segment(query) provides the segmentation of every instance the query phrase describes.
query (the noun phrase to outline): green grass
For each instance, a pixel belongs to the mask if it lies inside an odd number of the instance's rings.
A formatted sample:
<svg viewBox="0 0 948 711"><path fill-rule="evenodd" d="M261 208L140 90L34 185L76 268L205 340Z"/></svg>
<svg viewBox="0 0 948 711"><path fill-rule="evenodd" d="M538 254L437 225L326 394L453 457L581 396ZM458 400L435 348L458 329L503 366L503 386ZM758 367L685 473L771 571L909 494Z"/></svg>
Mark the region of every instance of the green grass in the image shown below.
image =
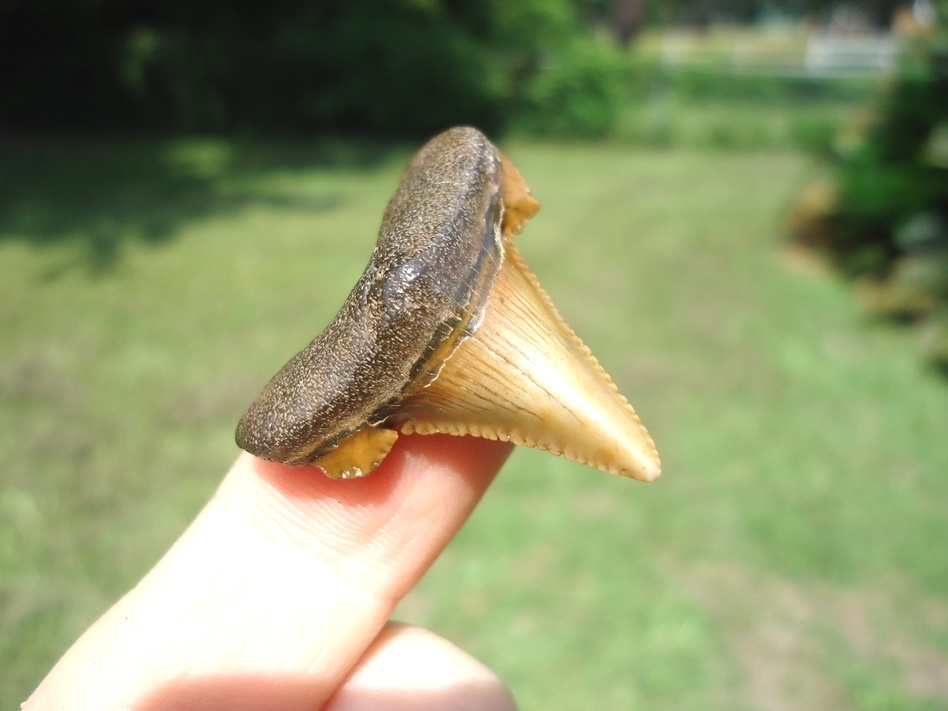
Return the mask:
<svg viewBox="0 0 948 711"><path fill-rule="evenodd" d="M542 453L518 450L466 528L400 610L401 618L431 627L477 655L508 680L524 708L567 709L948 709L948 383L921 367L905 333L862 319L845 287L831 277L789 267L780 247L780 214L814 168L796 152L720 152L517 144L506 147L545 206L518 244L565 315L634 403L662 451L665 475L656 485L616 479ZM238 415L274 370L332 316L363 267L409 148L337 143L256 144L178 141L5 146L0 160L0 496L0 707L15 707L81 631L146 571L200 508L237 452L231 436Z"/></svg>

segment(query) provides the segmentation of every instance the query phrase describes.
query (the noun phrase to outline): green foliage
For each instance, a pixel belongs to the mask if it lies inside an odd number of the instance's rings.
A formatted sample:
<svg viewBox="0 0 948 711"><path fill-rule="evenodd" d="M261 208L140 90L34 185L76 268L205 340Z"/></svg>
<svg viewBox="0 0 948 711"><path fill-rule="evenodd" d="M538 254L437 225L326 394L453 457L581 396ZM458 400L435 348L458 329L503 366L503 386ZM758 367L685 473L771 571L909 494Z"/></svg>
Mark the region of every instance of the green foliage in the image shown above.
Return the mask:
<svg viewBox="0 0 948 711"><path fill-rule="evenodd" d="M835 198L824 221L820 243L846 275L861 278L861 291L869 308L876 314L904 319L928 321L922 326L932 347L925 349L934 362L948 367L948 332L942 312L948 307L948 152L944 138L948 133L948 34L918 42L906 58L899 74L879 99L874 120L860 143L842 155L835 171ZM808 240L806 222L800 238Z"/></svg>
<svg viewBox="0 0 948 711"><path fill-rule="evenodd" d="M829 80L819 77L773 74L762 71L737 72L725 66L716 68L686 67L668 73L667 79L673 91L680 96L696 100L711 100L773 102L864 100L876 84L873 79L835 79Z"/></svg>
<svg viewBox="0 0 948 711"><path fill-rule="evenodd" d="M19 130L98 130L119 128L179 132L254 132L271 134L330 130L347 133L428 135L453 124L471 123L495 135L522 116L533 132L597 135L607 131L618 110L614 60L589 39L579 13L584 3L567 0L509 0L464 4L438 0L384 0L377 2L278 0L261 9L259 3L211 1L199 3L117 0L109 3L15 3L0 14L0 45L9 57L0 89L0 125Z"/></svg>
<svg viewBox="0 0 948 711"><path fill-rule="evenodd" d="M842 159L838 172L839 194L839 236L832 248L845 267L851 259L866 264L859 256L866 250L879 254L882 260L870 265L875 272L883 272L893 258L910 250L907 245L899 245L897 237L900 228L918 215L931 212L945 227L934 239L948 244L948 164L933 156L928 148L948 121L948 47L923 42L908 58L900 74L881 98L875 119L862 143Z"/></svg>
<svg viewBox="0 0 948 711"><path fill-rule="evenodd" d="M754 78L752 84L758 87L771 87L748 96L744 91L748 78L740 75L716 75L714 82L723 89L720 96L702 91L691 92L691 81L679 81L677 71L645 62L636 61L626 67L625 78L628 98L624 104L612 136L624 143L657 147L681 147L723 150L803 149L823 154L831 153L841 128L852 124L864 106L863 96L868 94L868 82L850 93L850 83L828 80L818 96L797 99L784 78L771 76Z"/></svg>
<svg viewBox="0 0 948 711"><path fill-rule="evenodd" d="M524 131L532 135L571 136L594 139L609 134L615 126L622 105L626 100L626 88L623 81L623 62L619 56L588 40L575 40L542 63L536 74L525 88L525 94L521 99L518 125Z"/></svg>

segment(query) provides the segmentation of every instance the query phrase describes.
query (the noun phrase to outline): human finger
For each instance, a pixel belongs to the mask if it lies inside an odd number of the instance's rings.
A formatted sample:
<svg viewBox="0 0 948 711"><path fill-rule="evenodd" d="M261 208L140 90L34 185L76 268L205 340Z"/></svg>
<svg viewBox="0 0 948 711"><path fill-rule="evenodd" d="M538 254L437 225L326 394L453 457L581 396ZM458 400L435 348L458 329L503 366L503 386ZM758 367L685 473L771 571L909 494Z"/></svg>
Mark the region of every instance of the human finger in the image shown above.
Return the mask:
<svg viewBox="0 0 948 711"><path fill-rule="evenodd" d="M181 538L148 575L80 638L26 703L27 711L59 707L65 699L71 709L166 708L170 693L179 708L253 708L252 699L267 697L262 708L317 709L340 685L389 618L396 604L423 574L471 512L511 449L509 445L475 438L433 435L402 437L376 472L362 480L332 481L314 469L286 467L241 454L214 497Z"/></svg>
<svg viewBox="0 0 948 711"><path fill-rule="evenodd" d="M446 709L464 709L468 711L515 711L516 705L510 691L498 676L478 661L446 640L425 629L390 623L382 631L322 711L439 711Z"/></svg>

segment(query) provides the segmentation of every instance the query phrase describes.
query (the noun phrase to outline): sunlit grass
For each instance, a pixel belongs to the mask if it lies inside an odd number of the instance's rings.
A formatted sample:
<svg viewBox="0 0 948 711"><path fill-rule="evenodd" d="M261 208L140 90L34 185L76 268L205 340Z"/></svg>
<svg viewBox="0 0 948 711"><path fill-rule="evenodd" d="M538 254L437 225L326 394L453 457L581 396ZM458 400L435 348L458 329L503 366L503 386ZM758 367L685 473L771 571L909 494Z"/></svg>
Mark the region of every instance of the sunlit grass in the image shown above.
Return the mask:
<svg viewBox="0 0 948 711"><path fill-rule="evenodd" d="M798 153L634 150L616 147L513 144L506 147L545 206L518 244L560 308L634 403L662 451L666 474L652 486L614 478L526 449L515 454L466 529L400 610L402 617L438 631L479 656L511 683L524 709L945 708L948 704L948 445L948 385L920 366L906 334L864 321L841 283L786 267L780 247L780 214L813 168ZM231 433L239 413L273 371L331 317L360 272L409 149L341 144L244 144L194 142L7 147L0 182L7 197L0 225L0 706L15 708L77 634L147 570L209 496L235 452Z"/></svg>

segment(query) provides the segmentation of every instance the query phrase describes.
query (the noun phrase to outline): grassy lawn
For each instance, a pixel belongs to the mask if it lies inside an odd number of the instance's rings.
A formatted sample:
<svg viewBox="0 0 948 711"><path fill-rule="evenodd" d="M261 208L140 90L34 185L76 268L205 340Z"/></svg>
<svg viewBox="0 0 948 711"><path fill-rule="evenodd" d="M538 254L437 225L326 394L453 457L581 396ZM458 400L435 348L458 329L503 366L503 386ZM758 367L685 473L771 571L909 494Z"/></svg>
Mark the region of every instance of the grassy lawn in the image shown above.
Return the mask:
<svg viewBox="0 0 948 711"><path fill-rule="evenodd" d="M524 709L946 709L948 697L948 382L923 368L906 333L863 320L843 284L787 259L780 247L780 215L814 167L801 154L514 144L506 147L545 207L518 243L556 303L637 408L663 453L665 476L652 486L619 480L536 451L518 450L466 528L399 611L403 619L430 627L483 659L509 682ZM6 146L0 154L0 691L0 708L15 708L76 636L149 568L209 497L237 450L231 437L237 418L268 377L331 317L361 271L410 148L327 143L265 144L177 141Z"/></svg>

